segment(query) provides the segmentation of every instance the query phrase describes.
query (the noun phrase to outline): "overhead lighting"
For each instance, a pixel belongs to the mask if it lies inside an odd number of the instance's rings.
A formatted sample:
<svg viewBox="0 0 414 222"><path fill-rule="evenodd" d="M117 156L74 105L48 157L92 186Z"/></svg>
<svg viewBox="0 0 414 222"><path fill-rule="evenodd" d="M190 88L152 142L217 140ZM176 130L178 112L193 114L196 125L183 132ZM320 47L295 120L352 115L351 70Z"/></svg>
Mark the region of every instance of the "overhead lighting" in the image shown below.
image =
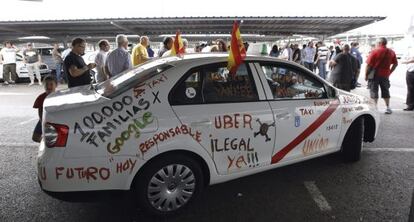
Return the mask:
<svg viewBox="0 0 414 222"><path fill-rule="evenodd" d="M37 2L43 2L43 0L21 0L19 1L24 1Z"/></svg>
<svg viewBox="0 0 414 222"><path fill-rule="evenodd" d="M51 37L43 36L26 36L24 37L19 37L18 40L49 40L50 38Z"/></svg>

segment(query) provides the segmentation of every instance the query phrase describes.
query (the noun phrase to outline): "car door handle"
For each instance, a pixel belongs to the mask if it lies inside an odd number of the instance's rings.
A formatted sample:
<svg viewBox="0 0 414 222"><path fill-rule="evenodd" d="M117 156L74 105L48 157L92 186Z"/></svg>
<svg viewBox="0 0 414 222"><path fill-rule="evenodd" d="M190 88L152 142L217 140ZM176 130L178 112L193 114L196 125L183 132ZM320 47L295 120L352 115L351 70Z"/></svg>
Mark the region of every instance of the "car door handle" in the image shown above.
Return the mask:
<svg viewBox="0 0 414 222"><path fill-rule="evenodd" d="M283 112L285 113L280 113L276 114L276 119L281 120L285 120L290 118L291 116L292 115L288 112Z"/></svg>
<svg viewBox="0 0 414 222"><path fill-rule="evenodd" d="M191 125L191 127L204 126L208 126L212 125L212 122L209 120L203 120L205 121L193 122L189 125Z"/></svg>

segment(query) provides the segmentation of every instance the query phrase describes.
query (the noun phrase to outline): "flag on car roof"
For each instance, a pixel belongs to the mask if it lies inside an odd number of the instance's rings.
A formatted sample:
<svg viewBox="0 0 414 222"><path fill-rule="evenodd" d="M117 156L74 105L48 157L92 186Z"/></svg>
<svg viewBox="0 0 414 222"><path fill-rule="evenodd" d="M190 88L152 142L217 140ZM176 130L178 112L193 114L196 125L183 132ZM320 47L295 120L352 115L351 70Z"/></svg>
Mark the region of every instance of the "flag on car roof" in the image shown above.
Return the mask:
<svg viewBox="0 0 414 222"><path fill-rule="evenodd" d="M236 73L238 66L243 63L244 60L246 56L246 51L241 37L239 25L240 25L239 22L235 21L233 25L232 33L231 34L231 38L230 49L228 59L228 64L227 68L232 75L234 76Z"/></svg>
<svg viewBox="0 0 414 222"><path fill-rule="evenodd" d="M171 50L171 54L169 54L173 56L176 55L181 55L185 53L184 45L182 40L181 37L179 29L176 33L175 40L174 38L173 46Z"/></svg>

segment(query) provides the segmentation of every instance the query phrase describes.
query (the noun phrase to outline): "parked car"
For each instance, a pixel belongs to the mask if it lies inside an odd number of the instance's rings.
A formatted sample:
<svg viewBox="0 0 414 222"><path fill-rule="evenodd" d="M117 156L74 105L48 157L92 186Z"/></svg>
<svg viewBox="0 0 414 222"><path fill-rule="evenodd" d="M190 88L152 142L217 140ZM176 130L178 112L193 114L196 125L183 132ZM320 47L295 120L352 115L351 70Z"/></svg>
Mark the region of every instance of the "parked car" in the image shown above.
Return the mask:
<svg viewBox="0 0 414 222"><path fill-rule="evenodd" d="M165 215L179 211L189 204L206 186L227 181L336 152L340 152L346 161L356 161L360 159L363 142L373 142L379 126L378 114L373 105L364 97L340 90L301 66L291 62L269 57L247 56L234 75L227 71L227 54L190 54L182 58L170 57L154 59L94 86L87 85L59 91L48 96L44 103L43 133L45 138L40 144L37 164L39 181L42 189L53 196L68 192L106 190L133 190L134 198L147 213Z"/></svg>
<svg viewBox="0 0 414 222"><path fill-rule="evenodd" d="M16 63L16 71L18 79L16 80L17 82L22 81L29 79L29 77L27 69L24 63L23 62L23 57L21 54L17 54L16 57L17 62ZM44 63L41 63L39 67L39 70L42 77L51 73L51 71L48 66ZM0 81L3 81L3 66L4 65L0 64Z"/></svg>

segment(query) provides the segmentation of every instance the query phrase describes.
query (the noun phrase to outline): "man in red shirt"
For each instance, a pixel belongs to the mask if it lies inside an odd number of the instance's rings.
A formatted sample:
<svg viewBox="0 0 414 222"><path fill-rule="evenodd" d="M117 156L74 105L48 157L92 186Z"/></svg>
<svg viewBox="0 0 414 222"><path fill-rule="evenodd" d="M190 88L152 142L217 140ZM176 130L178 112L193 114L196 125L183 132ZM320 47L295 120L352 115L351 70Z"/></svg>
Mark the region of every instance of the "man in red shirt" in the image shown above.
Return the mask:
<svg viewBox="0 0 414 222"><path fill-rule="evenodd" d="M389 105L390 99L390 95L389 91L390 85L389 77L396 68L398 64L398 62L394 51L386 47L387 43L386 38L380 38L377 44L377 48L371 52L367 60L366 75L365 81L368 81L368 86L370 90L370 97L375 100L376 105L378 101L378 91L381 87L381 96L384 100L387 107L385 113L391 115L392 111ZM373 71L374 75L370 75Z"/></svg>

